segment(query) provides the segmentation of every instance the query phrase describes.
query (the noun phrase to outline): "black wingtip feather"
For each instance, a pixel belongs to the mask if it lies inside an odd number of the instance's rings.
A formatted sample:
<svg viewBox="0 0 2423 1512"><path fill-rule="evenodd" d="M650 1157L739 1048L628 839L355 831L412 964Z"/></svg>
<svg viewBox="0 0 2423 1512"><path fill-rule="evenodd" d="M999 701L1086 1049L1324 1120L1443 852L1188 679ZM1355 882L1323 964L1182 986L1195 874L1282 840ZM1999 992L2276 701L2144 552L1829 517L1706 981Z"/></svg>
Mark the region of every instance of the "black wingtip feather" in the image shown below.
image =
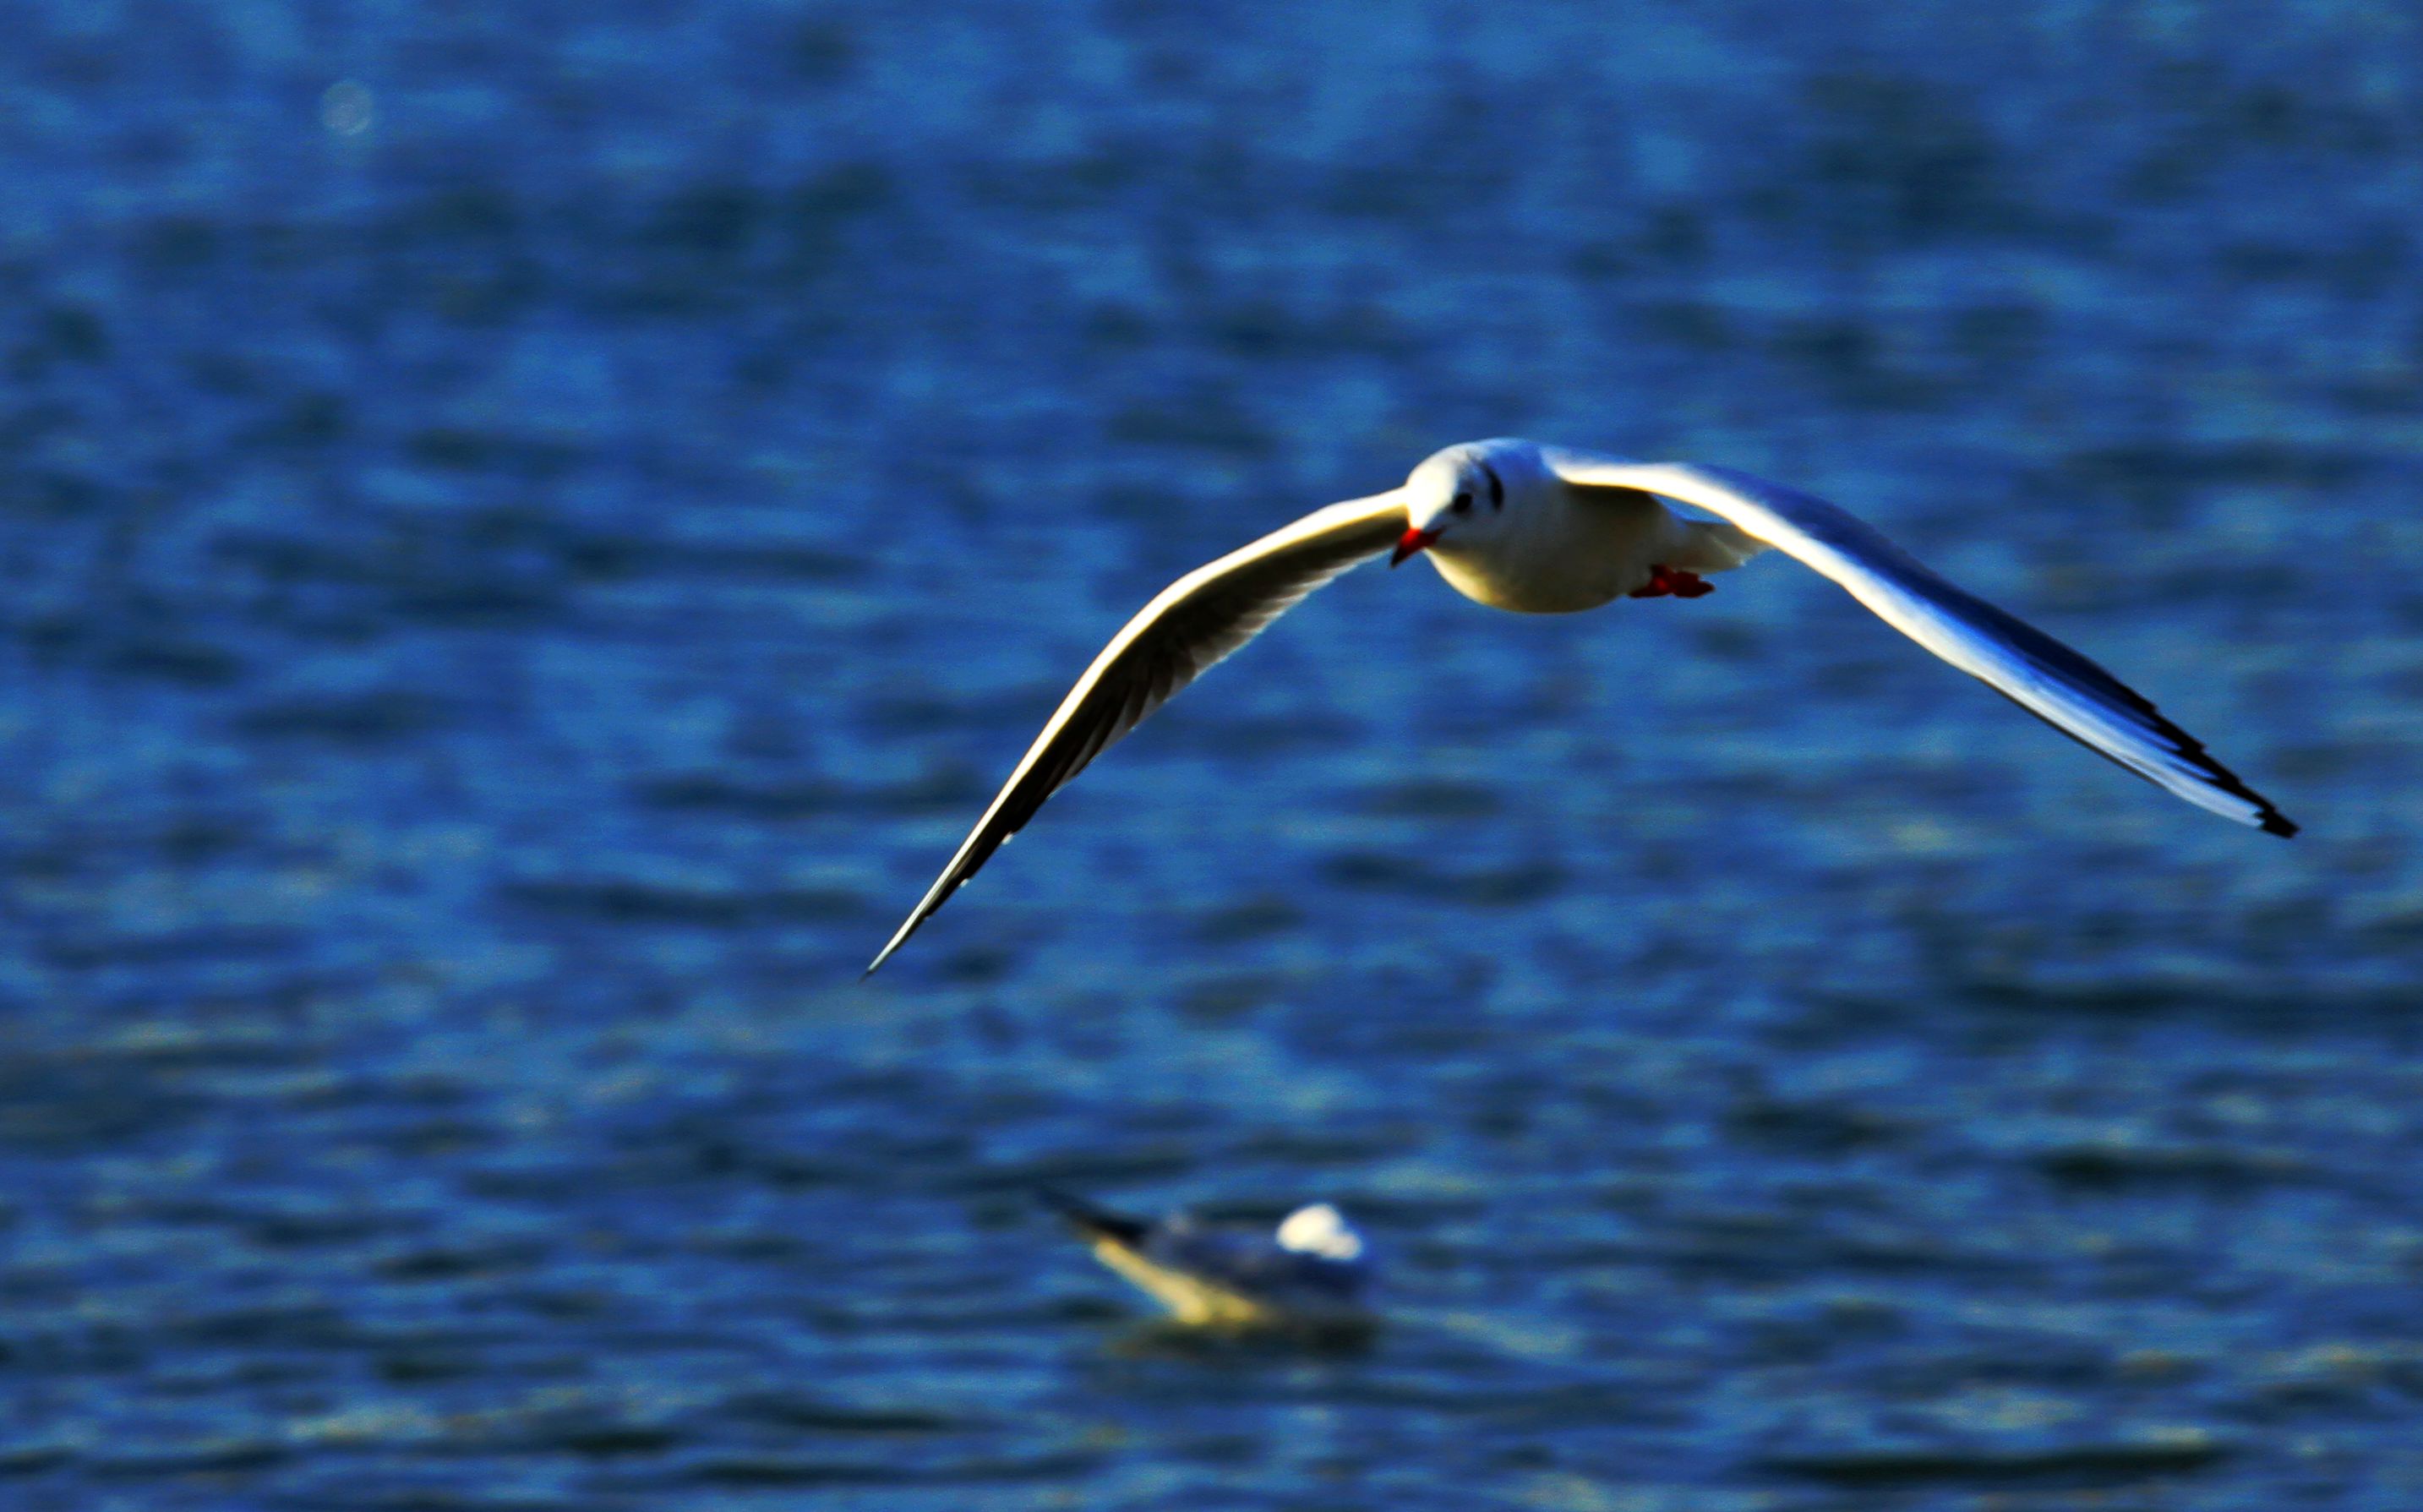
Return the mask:
<svg viewBox="0 0 2423 1512"><path fill-rule="evenodd" d="M1148 1226L1145 1223L1110 1213L1058 1188L1037 1187L1035 1194L1040 1203L1057 1213L1081 1233L1089 1237L1106 1238L1132 1248L1141 1245L1147 1237Z"/></svg>
<svg viewBox="0 0 2423 1512"><path fill-rule="evenodd" d="M2194 763L2209 785L2256 806L2257 825L2263 832L2286 837L2296 836L2300 827L2276 810L2269 801L2209 755L2202 743L2161 715L2151 703L2140 699L2153 729L2168 740L2175 753ZM2153 776L2135 768L2070 729L2020 702L2010 693L1988 683L1987 687L2048 727L2139 779L2162 787Z"/></svg>

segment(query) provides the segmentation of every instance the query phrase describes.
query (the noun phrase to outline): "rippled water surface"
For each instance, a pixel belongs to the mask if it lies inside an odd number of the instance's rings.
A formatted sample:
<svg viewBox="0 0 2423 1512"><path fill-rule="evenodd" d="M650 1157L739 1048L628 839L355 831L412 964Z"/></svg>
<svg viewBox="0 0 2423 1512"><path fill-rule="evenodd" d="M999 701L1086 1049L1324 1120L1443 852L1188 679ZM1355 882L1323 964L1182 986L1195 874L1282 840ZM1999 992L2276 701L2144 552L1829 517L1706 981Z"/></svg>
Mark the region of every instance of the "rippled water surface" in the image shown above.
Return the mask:
<svg viewBox="0 0 2423 1512"><path fill-rule="evenodd" d="M42 1508L2410 1508L2423 1504L2423 21L2400 6L1134 3L19 6L0 74L0 1504ZM1782 561L1725 579L1717 596L1541 621L1480 612L1418 568L1351 574L1097 766L867 987L854 980L1087 656L1172 576L1317 503L1386 486L1437 444L1497 433L1731 463L1825 492L2135 680L2309 828L2286 845L2168 800L2050 735ZM1032 1205L1040 1181L1148 1211L1182 1202L1260 1222L1317 1195L1346 1205L1387 1258L1389 1326L1361 1351L1207 1344L1166 1334Z"/></svg>

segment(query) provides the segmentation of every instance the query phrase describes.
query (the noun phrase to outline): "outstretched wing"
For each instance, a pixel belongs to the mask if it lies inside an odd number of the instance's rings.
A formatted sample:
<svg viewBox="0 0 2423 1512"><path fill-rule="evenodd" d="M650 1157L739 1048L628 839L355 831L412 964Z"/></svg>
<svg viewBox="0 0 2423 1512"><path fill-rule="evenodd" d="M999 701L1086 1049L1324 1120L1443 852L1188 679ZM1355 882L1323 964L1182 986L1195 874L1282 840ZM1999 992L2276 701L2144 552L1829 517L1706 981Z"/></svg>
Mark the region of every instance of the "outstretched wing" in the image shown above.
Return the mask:
<svg viewBox="0 0 2423 1512"><path fill-rule="evenodd" d="M871 975L1008 838L1028 821L1050 795L1206 669L1236 651L1294 604L1350 567L1389 548L1405 529L1405 505L1399 490L1325 507L1182 577L1154 598L1120 629L1079 678L931 888L866 970Z"/></svg>
<svg viewBox="0 0 2423 1512"><path fill-rule="evenodd" d="M1544 447L1551 468L1569 485L1649 491L1711 512L1835 581L1884 620L1944 661L1974 676L2039 718L2129 770L2200 807L2282 836L2293 836L2298 828L2141 695L2078 651L1936 576L1871 527L1829 502L1740 471L1696 464L1630 462L1588 452Z"/></svg>

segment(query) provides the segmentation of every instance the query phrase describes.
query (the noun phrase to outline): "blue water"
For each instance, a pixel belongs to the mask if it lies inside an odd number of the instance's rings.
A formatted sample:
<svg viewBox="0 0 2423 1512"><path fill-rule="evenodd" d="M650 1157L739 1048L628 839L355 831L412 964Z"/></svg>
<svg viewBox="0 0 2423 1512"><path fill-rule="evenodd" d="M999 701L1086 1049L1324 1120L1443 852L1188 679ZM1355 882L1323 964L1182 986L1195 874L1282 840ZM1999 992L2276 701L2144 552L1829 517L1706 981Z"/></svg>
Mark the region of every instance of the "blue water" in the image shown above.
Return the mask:
<svg viewBox="0 0 2423 1512"><path fill-rule="evenodd" d="M42 1508L2399 1508L2423 1504L2423 18L2399 6L1132 3L304 7L139 3L14 7L0 80L0 1505ZM2172 802L2035 725L1783 561L1723 579L1716 596L1537 621L1476 610L1419 568L1351 574L1096 765L867 987L854 981L1093 649L1172 576L1321 502L1388 485L1436 445L1498 433L1731 464L1824 492L2135 681L2308 829L2287 845ZM1387 1256L1389 1326L1360 1352L1177 1339L1032 1206L1042 1181L1147 1212L1180 1202L1259 1222L1316 1196L1339 1201Z"/></svg>

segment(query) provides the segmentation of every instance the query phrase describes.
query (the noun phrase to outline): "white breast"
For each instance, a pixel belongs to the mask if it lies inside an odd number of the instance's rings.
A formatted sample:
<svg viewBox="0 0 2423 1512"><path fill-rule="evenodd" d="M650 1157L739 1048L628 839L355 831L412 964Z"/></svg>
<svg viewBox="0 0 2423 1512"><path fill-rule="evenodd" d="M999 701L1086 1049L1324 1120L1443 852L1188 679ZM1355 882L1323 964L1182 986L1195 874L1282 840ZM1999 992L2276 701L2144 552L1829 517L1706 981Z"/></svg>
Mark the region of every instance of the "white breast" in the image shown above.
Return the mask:
<svg viewBox="0 0 2423 1512"><path fill-rule="evenodd" d="M1425 553L1451 586L1467 597L1490 607L1528 613L1573 613L1596 608L1646 583L1658 551L1679 522L1658 502L1644 493L1633 501L1604 497L1583 503L1558 484L1510 507L1497 527L1460 540L1453 531Z"/></svg>

